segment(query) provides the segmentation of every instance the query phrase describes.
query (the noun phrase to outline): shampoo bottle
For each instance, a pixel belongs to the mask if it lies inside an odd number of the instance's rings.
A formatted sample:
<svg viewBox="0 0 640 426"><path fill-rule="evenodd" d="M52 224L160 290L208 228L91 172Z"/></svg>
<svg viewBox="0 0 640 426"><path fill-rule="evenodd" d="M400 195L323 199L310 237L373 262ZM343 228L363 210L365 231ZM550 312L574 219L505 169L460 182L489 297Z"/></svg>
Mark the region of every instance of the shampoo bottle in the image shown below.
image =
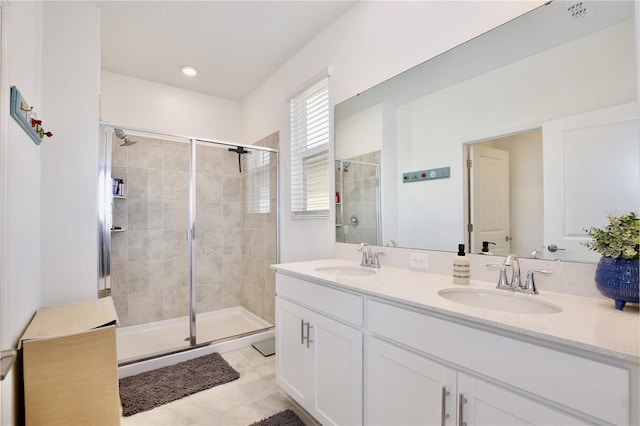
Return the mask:
<svg viewBox="0 0 640 426"><path fill-rule="evenodd" d="M455 284L468 285L470 277L470 263L469 259L465 255L465 248L464 244L458 244L458 253L453 262L453 283Z"/></svg>

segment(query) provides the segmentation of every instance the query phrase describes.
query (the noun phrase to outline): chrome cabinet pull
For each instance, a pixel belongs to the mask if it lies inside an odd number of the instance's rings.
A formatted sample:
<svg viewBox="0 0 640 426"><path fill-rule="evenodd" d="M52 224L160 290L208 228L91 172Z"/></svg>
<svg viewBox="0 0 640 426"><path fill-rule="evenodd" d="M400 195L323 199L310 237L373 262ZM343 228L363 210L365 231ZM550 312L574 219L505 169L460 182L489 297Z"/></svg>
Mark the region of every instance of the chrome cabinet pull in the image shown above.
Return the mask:
<svg viewBox="0 0 640 426"><path fill-rule="evenodd" d="M311 347L310 346L311 341L310 338L310 331L311 325L310 327L310 322L308 322L306 323L307 335L307 348Z"/></svg>
<svg viewBox="0 0 640 426"><path fill-rule="evenodd" d="M446 397L451 394L450 393L446 388L446 386L442 386L441 409L441 426L445 426L445 421L448 417L449 419L449 414L446 413Z"/></svg>
<svg viewBox="0 0 640 426"><path fill-rule="evenodd" d="M304 320L305 319L301 319L301 344L304 344L304 323L305 325Z"/></svg>
<svg viewBox="0 0 640 426"><path fill-rule="evenodd" d="M464 420L463 409L463 404L467 402L467 399L465 398L463 393L459 393L459 404L458 408L459 413L458 422L458 426L467 426L467 424Z"/></svg>

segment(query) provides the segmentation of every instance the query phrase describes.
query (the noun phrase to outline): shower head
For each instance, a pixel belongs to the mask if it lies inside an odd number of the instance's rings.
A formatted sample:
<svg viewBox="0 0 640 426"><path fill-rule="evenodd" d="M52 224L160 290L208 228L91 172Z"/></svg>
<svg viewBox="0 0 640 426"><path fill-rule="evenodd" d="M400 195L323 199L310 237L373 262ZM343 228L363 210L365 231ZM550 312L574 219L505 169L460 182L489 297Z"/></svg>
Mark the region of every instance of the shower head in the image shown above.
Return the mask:
<svg viewBox="0 0 640 426"><path fill-rule="evenodd" d="M127 135L126 134L122 129L116 128L114 130L115 135L120 139L125 139Z"/></svg>
<svg viewBox="0 0 640 426"><path fill-rule="evenodd" d="M129 140L126 134L123 130L118 128L114 128L114 134L120 139L125 141L119 146L130 146L136 143L138 142L136 141Z"/></svg>
<svg viewBox="0 0 640 426"><path fill-rule="evenodd" d="M351 164L351 163L344 161L342 161L342 168L338 167L338 170L343 172L346 173L348 172L348 169Z"/></svg>

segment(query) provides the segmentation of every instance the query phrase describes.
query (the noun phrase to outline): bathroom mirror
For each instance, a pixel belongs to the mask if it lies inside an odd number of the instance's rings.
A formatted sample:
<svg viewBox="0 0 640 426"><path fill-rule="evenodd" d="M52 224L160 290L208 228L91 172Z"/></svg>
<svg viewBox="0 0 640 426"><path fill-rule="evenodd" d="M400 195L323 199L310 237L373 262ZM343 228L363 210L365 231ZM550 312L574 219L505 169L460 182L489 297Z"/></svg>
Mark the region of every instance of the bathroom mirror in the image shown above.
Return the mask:
<svg viewBox="0 0 640 426"><path fill-rule="evenodd" d="M335 106L335 158L346 161L379 151L380 239L382 245L393 239L400 247L453 251L461 241L474 253L481 251L482 241L490 241L489 252L501 255L512 251L523 257L594 262L600 257L580 244L587 239L583 228L607 224L606 216L636 210L640 176L638 169L637 77L634 14L634 2L588 1L577 4L554 1L461 45ZM488 148L509 154L501 167L495 163ZM475 174L479 165L484 165L485 175ZM351 194L343 192L340 201L346 203ZM506 181L496 176L501 169Z"/></svg>

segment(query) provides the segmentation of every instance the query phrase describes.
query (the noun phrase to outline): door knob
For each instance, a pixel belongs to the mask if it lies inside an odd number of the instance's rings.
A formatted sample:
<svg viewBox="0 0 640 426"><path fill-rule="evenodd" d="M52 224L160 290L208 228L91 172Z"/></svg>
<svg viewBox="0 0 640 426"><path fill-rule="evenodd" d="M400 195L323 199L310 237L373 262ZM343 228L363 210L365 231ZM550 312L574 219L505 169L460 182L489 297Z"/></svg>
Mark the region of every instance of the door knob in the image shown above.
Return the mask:
<svg viewBox="0 0 640 426"><path fill-rule="evenodd" d="M562 251L566 250L564 248L560 248L555 244L549 244L547 248L550 252Z"/></svg>

